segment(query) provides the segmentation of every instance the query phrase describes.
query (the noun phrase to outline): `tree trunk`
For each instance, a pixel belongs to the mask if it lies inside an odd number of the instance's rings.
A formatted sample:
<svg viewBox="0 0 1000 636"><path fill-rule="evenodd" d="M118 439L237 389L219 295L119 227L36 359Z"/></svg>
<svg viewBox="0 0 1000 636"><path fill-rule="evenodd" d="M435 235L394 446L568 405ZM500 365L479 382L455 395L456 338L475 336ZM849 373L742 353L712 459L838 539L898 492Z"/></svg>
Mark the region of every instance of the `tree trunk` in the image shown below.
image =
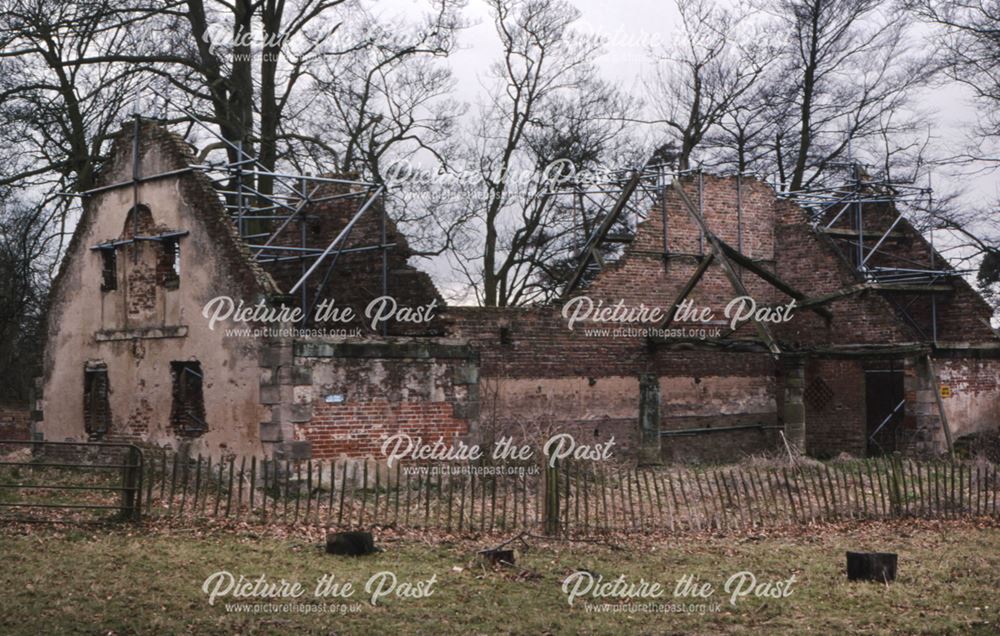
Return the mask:
<svg viewBox="0 0 1000 636"><path fill-rule="evenodd" d="M261 62L260 116L260 140L259 161L266 170L274 171L277 159L277 132L280 116L276 93L276 79L278 59L281 48L280 41L283 3L277 3L273 0L269 0L264 4L263 15L264 41ZM270 176L261 176L256 187L262 194L272 194L274 178Z"/></svg>

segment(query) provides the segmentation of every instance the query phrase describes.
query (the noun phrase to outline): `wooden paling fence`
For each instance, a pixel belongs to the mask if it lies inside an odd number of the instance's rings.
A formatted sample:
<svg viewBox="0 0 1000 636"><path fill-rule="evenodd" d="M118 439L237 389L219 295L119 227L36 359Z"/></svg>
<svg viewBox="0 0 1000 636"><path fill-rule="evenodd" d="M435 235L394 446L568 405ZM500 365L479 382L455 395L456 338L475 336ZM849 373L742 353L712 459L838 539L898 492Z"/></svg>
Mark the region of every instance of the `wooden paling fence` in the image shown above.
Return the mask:
<svg viewBox="0 0 1000 636"><path fill-rule="evenodd" d="M163 451L148 452L144 480L144 514L154 517L201 517L244 520L257 523L304 524L341 528L380 526L460 532L476 532L539 529L551 534L591 535L617 531L662 531L733 530L794 524L909 517L944 518L998 514L1000 485L995 464L970 462L918 461L897 457L819 463L811 461L783 465L760 463L719 466L678 466L639 468L600 462L560 462L556 467L534 464L475 464L387 465L355 460L321 460L289 461L239 457L221 461L198 457L186 459Z"/></svg>
<svg viewBox="0 0 1000 636"><path fill-rule="evenodd" d="M264 523L303 523L334 527L392 526L411 528L431 528L452 531L492 531L534 526L537 519L538 469L531 465L474 466L456 463L413 466L397 464L391 467L371 461L347 460L290 461L232 457L220 462L200 457L186 459L162 451L148 462L144 512L151 516L186 516L242 519Z"/></svg>
<svg viewBox="0 0 1000 636"><path fill-rule="evenodd" d="M549 494L545 528L551 532L650 531L733 530L794 524L911 517L948 518L998 514L1000 485L995 464L985 464L912 460L896 457L827 463L811 462L792 465L740 465L709 467L672 467L663 469L619 468L590 470L579 464L551 472L547 487L560 495Z"/></svg>

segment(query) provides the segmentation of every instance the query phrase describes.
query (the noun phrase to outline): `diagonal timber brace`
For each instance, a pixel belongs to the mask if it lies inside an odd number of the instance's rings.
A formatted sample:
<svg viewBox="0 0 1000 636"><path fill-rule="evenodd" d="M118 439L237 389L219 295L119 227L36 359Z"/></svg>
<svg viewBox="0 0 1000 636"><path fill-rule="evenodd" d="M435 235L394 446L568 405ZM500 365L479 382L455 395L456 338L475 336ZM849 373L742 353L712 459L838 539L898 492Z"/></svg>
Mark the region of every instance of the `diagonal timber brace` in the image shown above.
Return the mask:
<svg viewBox="0 0 1000 636"><path fill-rule="evenodd" d="M665 329L670 326L675 318L680 305L688 296L703 276L714 259L714 254L707 254L701 261L697 269L682 288L673 302L669 307L667 318L659 325L660 328Z"/></svg>
<svg viewBox="0 0 1000 636"><path fill-rule="evenodd" d="M807 296L788 284L775 274L748 258L720 239L716 239L726 253L726 255L742 267L750 271L782 292L796 300L798 307L803 308L798 302L806 300ZM828 321L832 320L833 316L829 310L816 304L806 307L818 314Z"/></svg>
<svg viewBox="0 0 1000 636"><path fill-rule="evenodd" d="M574 272L564 288L563 296L567 296L574 291L579 284L590 262L594 260L601 264L597 251L598 246L604 241L608 233L623 211L632 195L637 188L643 176L645 166L637 170L629 178L610 212L605 217L588 240L578 259L578 263Z"/></svg>
<svg viewBox="0 0 1000 636"><path fill-rule="evenodd" d="M710 231L704 218L685 192L679 179L674 179L672 185L681 200L702 231L708 242L714 258L718 261L734 289L741 295L748 296L748 291L736 273L719 239ZM781 351L769 329L762 321L754 320L753 324L759 336L773 355L778 356Z"/></svg>

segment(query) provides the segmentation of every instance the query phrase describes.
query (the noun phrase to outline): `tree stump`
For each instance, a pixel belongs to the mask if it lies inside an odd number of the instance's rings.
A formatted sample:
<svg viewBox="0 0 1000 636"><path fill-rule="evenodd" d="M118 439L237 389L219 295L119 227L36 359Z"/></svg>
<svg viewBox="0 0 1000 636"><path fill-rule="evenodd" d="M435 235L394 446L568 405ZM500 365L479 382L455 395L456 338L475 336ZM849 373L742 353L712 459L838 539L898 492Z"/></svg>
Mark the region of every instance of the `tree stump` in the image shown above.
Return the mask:
<svg viewBox="0 0 1000 636"><path fill-rule="evenodd" d="M372 554L381 551L381 550L375 546L373 536L370 532L358 531L352 531L348 532L342 532L332 533L327 536L326 547L327 554L357 556Z"/></svg>
<svg viewBox="0 0 1000 636"><path fill-rule="evenodd" d="M847 574L849 580L864 580L880 582L887 582L895 580L897 571L897 553L877 553L847 552Z"/></svg>
<svg viewBox="0 0 1000 636"><path fill-rule="evenodd" d="M492 566L498 565L506 565L510 566L514 565L515 560L514 551L511 549L489 549L478 552L485 562Z"/></svg>

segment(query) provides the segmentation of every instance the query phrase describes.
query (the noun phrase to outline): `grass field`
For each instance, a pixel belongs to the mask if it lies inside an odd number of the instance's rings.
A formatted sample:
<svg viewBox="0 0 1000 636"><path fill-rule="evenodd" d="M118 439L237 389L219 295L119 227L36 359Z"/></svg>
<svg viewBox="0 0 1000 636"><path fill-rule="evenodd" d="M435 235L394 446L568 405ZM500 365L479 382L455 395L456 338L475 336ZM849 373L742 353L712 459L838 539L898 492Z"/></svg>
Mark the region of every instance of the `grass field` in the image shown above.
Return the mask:
<svg viewBox="0 0 1000 636"><path fill-rule="evenodd" d="M381 554L359 558L325 556L316 536L254 535L250 529L127 527L111 531L36 527L3 529L0 538L1 634L380 634L489 634L854 633L997 633L1000 622L1000 528L985 522L895 522L816 527L763 536L643 537L638 545L619 537L614 544L550 542L528 537L526 546L517 543L517 567L485 568L474 552L500 542L504 537L456 540L380 535ZM675 580L687 574L717 589L703 604L708 611L674 612L592 612L585 605L617 600L578 597L571 608L561 587L565 577L583 569L608 581L624 574L627 582L660 582L666 593L653 602L672 604ZM242 601L223 597L210 606L202 587L207 576L223 570L239 575L300 582L307 591L293 603L328 603L326 613L227 612L225 604ZM900 574L895 584L848 583L843 569L846 549L898 551ZM741 597L733 607L722 587L728 577L739 571L753 571L758 583L796 578L785 598ZM425 598L397 598L394 591L373 606L364 588L370 576L389 570L397 577L397 589L436 577ZM313 599L315 581L325 574L355 586L349 598ZM250 600L281 607L288 599Z"/></svg>

